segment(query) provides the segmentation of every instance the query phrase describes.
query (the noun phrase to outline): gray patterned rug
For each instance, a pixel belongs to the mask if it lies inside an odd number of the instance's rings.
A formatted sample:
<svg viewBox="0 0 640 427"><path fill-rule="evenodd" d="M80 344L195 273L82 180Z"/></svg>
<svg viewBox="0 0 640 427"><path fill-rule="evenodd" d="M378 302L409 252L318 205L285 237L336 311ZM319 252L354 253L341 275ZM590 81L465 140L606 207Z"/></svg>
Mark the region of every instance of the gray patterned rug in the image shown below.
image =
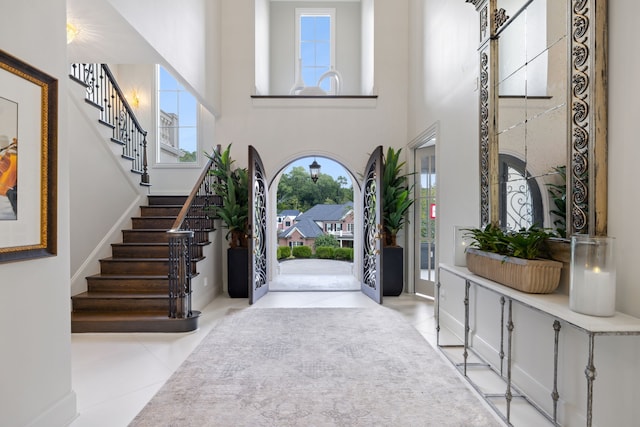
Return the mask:
<svg viewBox="0 0 640 427"><path fill-rule="evenodd" d="M132 422L131 426L438 426L499 426L493 415L463 383L454 370L399 313L381 306L374 308L249 308L230 313L209 334Z"/></svg>

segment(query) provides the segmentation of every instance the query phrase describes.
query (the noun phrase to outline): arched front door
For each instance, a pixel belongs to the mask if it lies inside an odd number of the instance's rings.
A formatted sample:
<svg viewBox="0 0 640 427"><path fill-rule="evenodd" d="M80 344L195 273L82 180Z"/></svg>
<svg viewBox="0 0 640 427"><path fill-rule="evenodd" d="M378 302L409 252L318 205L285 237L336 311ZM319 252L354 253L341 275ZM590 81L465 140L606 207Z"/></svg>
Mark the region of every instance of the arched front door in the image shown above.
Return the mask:
<svg viewBox="0 0 640 427"><path fill-rule="evenodd" d="M378 303L382 303L382 253L381 248L382 226L382 185L381 180L383 173L383 161L382 156L383 150L380 145L371 155L366 167L362 187L362 195L361 199L363 216L362 229L363 244L362 263L362 280L361 291Z"/></svg>
<svg viewBox="0 0 640 427"><path fill-rule="evenodd" d="M251 182L249 186L249 219L249 299L250 305L254 303L268 292L267 257L267 193L268 187L263 165L259 155L253 146L249 146L249 159L248 178Z"/></svg>

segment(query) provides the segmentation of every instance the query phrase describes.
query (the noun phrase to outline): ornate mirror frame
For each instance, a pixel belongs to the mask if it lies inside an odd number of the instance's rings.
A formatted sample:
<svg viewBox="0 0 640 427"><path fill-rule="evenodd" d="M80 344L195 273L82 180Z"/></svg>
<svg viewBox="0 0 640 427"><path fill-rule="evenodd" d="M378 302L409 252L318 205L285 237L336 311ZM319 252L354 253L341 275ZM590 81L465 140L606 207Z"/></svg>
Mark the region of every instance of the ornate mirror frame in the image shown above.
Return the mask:
<svg viewBox="0 0 640 427"><path fill-rule="evenodd" d="M576 234L607 235L607 160L608 154L607 129L607 0L568 0L569 53L568 97L567 172L567 211L566 215L567 237ZM509 11L497 8L498 0L465 0L474 5L479 13L480 98L479 102L480 124L480 222L483 226L489 223L499 225L499 205L497 115L498 34L500 29L509 19Z"/></svg>

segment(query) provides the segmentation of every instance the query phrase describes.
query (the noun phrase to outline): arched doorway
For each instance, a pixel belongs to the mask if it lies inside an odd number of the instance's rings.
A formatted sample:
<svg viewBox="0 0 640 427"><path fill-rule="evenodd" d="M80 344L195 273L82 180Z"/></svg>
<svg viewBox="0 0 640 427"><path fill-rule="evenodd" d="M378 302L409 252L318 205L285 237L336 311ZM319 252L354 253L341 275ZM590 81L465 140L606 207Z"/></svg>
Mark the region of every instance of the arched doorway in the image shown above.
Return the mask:
<svg viewBox="0 0 640 427"><path fill-rule="evenodd" d="M352 202L359 199L360 193L359 180L342 160L326 153L310 153L304 155L300 154L286 161L280 168L270 184L270 211L275 229L269 242L274 254L269 260L271 264L270 291L359 291L361 286L357 265L359 217L355 211L359 208ZM313 182L310 164L319 165L320 171ZM324 250L316 251L315 240L324 241ZM306 258L303 249L312 253L312 258Z"/></svg>

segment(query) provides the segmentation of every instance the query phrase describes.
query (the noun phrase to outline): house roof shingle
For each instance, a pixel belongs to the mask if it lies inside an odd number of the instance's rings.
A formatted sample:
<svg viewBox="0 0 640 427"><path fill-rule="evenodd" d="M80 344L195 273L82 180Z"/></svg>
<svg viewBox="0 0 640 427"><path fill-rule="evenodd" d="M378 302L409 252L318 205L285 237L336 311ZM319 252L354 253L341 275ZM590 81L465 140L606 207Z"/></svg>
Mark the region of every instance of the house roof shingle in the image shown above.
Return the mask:
<svg viewBox="0 0 640 427"><path fill-rule="evenodd" d="M306 238L315 238L323 234L322 230L313 220L309 219L303 219L294 225L288 228L281 233L280 232L280 236L285 238L291 235L296 229Z"/></svg>
<svg viewBox="0 0 640 427"><path fill-rule="evenodd" d="M313 221L338 221L344 218L344 217L353 207L352 201L344 204L320 204L316 205L296 218L296 221L300 221L309 219Z"/></svg>

